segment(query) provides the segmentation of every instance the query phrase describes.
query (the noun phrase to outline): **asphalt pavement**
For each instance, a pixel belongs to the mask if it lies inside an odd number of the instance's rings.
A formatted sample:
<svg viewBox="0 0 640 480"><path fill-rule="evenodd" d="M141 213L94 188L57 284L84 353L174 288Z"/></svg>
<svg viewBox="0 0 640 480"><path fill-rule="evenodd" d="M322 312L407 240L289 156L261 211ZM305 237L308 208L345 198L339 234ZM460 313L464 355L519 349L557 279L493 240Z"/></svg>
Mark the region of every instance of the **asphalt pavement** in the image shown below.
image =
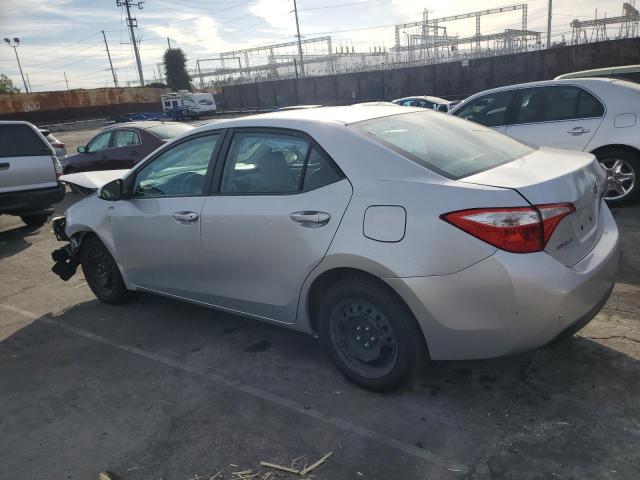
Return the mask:
<svg viewBox="0 0 640 480"><path fill-rule="evenodd" d="M318 479L594 479L638 479L640 461L640 206L615 210L622 237L622 267L614 293L602 312L577 336L530 353L487 361L434 362L407 387L389 394L375 394L357 388L343 379L325 356L315 338L233 315L142 293L124 305L108 306L96 300L80 273L65 283L51 272L51 251L59 246L48 227L25 228L17 217L0 216L0 478L97 479L99 471L110 470L124 479L208 479L221 469L226 480L237 470L268 471L259 462L307 466L330 451L334 454L311 474ZM57 210L61 212L79 197L71 192ZM281 478L299 478L282 472Z"/></svg>

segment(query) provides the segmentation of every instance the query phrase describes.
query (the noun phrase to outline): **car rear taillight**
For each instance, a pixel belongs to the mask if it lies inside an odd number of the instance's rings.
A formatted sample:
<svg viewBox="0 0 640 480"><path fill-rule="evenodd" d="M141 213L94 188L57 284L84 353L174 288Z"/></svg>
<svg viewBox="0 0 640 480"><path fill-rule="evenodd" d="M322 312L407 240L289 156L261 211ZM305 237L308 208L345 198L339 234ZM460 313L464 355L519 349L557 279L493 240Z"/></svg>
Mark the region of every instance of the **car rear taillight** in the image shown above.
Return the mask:
<svg viewBox="0 0 640 480"><path fill-rule="evenodd" d="M59 143L52 143L51 146L55 148L65 148L65 144L63 143L57 142Z"/></svg>
<svg viewBox="0 0 640 480"><path fill-rule="evenodd" d="M63 170L58 158L54 155L51 156L53 163L56 176L56 179L60 177L63 173Z"/></svg>
<svg viewBox="0 0 640 480"><path fill-rule="evenodd" d="M546 204L527 207L485 208L463 210L441 215L442 219L477 238L503 250L514 253L529 253L542 251L553 232L561 220L575 211L575 207L570 203L559 203L557 204Z"/></svg>

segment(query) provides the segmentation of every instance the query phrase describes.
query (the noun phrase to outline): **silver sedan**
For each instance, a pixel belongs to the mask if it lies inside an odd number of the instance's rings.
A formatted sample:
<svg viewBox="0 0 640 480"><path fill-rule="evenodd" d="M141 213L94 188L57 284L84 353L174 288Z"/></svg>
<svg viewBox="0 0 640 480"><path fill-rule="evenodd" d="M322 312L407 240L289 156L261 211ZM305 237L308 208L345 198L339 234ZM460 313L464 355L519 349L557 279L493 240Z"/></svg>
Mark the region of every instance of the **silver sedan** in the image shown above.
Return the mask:
<svg viewBox="0 0 640 480"><path fill-rule="evenodd" d="M151 292L246 316L317 335L340 371L357 384L376 391L396 388L411 377L421 359L480 359L534 349L582 327L599 311L611 292L618 267L618 229L602 197L607 175L592 154L534 148L481 125L422 109L375 105L294 110L220 121L194 129L160 148L131 170L67 175L62 180L94 191L52 222L57 237L69 243L54 253L54 271L67 280L80 264L89 285L99 299L112 304L123 302L132 291Z"/></svg>

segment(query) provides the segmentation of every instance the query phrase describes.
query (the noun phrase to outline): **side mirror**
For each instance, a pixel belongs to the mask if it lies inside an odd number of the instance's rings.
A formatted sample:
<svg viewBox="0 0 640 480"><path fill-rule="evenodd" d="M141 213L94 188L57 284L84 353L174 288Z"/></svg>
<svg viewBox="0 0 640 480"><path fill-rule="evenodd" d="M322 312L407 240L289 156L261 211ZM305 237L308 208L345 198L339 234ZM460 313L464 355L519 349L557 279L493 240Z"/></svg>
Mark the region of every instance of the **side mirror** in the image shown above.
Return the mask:
<svg viewBox="0 0 640 480"><path fill-rule="evenodd" d="M123 187L123 179L116 179L102 186L98 194L101 199L108 201L116 201L122 199Z"/></svg>
<svg viewBox="0 0 640 480"><path fill-rule="evenodd" d="M77 148L77 152L82 153L87 153L87 151L86 146L78 146Z"/></svg>

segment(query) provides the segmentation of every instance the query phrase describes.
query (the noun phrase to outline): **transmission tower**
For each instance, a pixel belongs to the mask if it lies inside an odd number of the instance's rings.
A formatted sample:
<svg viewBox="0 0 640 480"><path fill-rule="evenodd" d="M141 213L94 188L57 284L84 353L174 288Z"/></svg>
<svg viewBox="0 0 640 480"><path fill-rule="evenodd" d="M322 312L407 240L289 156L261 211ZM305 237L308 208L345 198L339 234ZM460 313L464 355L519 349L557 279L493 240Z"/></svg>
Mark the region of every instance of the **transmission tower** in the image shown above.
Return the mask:
<svg viewBox="0 0 640 480"><path fill-rule="evenodd" d="M130 10L132 6L137 6L139 10L143 9L144 0L133 1L131 0L116 0L116 5L119 7L125 7L127 16L127 24L130 31L131 43L132 41L138 71L140 86L144 86L144 80L141 61L139 53L138 45L133 28L137 28L137 19L131 16L131 12Z"/></svg>
<svg viewBox="0 0 640 480"><path fill-rule="evenodd" d="M590 41L597 41L608 40L607 25L616 24L620 24L618 38L628 38L635 37L640 31L638 27L640 23L640 12L636 9L634 1L623 3L622 15L615 17L608 17L598 18L597 11L594 19L583 21L576 19L571 22L572 32L572 44L583 43L587 43L587 29L591 28Z"/></svg>

